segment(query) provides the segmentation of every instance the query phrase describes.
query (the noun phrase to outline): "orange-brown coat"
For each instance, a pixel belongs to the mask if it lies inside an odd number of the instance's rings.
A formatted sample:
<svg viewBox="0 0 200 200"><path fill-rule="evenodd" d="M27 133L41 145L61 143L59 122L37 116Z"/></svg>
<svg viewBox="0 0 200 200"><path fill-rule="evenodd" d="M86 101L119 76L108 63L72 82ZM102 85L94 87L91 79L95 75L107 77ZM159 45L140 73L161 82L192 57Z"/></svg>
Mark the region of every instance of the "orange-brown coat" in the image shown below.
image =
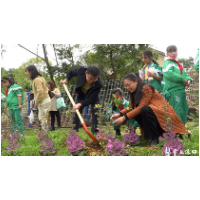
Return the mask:
<svg viewBox="0 0 200 200"><path fill-rule="evenodd" d="M172 130L176 132L178 134L183 134L185 133L190 134L180 119L171 105L159 94L157 90L156 89L154 93L149 85L145 85L142 90L144 94L140 101L139 105L136 107L136 105L132 105L131 101L129 105L126 109L125 109L120 112L124 115L127 115L128 118L131 119L135 117L140 114L141 108L145 106L150 106L155 114L159 123L161 128L162 128L164 131L166 127L163 125L167 123L165 114L166 115L171 118L173 126ZM135 107L137 108L133 109Z"/></svg>

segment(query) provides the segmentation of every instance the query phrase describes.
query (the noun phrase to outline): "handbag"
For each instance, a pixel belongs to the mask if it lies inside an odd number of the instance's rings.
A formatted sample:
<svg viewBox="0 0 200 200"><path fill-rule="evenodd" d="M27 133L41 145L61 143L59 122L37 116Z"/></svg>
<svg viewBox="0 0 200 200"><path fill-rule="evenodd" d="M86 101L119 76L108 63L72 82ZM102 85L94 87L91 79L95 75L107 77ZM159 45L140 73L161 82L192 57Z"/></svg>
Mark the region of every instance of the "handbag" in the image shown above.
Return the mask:
<svg viewBox="0 0 200 200"><path fill-rule="evenodd" d="M65 108L66 108L66 107L63 97L58 97L56 100L56 105L58 110Z"/></svg>
<svg viewBox="0 0 200 200"><path fill-rule="evenodd" d="M51 100L55 95L54 93L49 90L48 93Z"/></svg>
<svg viewBox="0 0 200 200"><path fill-rule="evenodd" d="M34 115L32 109L31 112L29 116L29 121L31 125L34 121Z"/></svg>

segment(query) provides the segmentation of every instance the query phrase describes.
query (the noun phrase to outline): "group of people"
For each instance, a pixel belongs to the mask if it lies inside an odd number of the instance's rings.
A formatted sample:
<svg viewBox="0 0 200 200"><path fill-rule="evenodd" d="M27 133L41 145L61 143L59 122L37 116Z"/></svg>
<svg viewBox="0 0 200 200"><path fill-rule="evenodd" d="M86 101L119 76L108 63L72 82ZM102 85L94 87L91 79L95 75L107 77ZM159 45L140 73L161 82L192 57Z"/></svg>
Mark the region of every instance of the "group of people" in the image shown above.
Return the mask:
<svg viewBox="0 0 200 200"><path fill-rule="evenodd" d="M112 99L107 112L105 118L112 123L116 131L116 135L121 135L120 128L120 124L126 124L131 125L135 129L139 126L145 139L151 139L150 145L154 145L158 143L158 138L165 130L166 119L165 115L171 118L173 126L172 130L181 135L185 133L190 134L185 127L188 111L185 88L189 86L192 80L183 68L181 64L176 60L178 53L176 46L170 45L167 49L167 54L168 58L162 67L153 59L152 51L146 50L142 53L142 60L145 65L138 73L131 73L125 76L123 80L124 87L129 91L130 97L130 102L123 97L123 93L121 89L117 88L111 91ZM65 80L60 81L60 85L64 85L74 77L78 77L75 90L77 94L76 103L73 109L82 112L85 106L91 105L92 119L92 133L95 134L98 132L97 124L98 124L96 104L100 104L100 91L103 86L103 82L100 75L100 71L97 66L93 65L88 67L80 67L73 69L67 73ZM52 81L46 82L42 76L34 65L26 66L26 73L33 82L33 91L35 99L35 107L38 107L39 113L39 120L41 121L43 130L47 132L47 125L46 114L49 110L51 117L51 131L55 130L54 125L56 115L58 122L58 129L60 129L60 119L59 112L56 107L56 100L61 94ZM25 133L21 116L21 110L23 102L23 91L21 87L11 82L9 78L5 77L0 80L7 89L6 94L6 102L10 110L10 115L14 120L15 124L22 130L21 133ZM80 123L78 116L75 115L73 124L75 124L74 129L78 132ZM199 73L199 61L198 54L195 63L195 69ZM54 96L50 99L49 91Z"/></svg>
<svg viewBox="0 0 200 200"><path fill-rule="evenodd" d="M58 125L58 131L61 127L60 122L60 117L59 112L56 106L56 100L61 94L59 90L56 87L53 81L46 82L45 80L34 65L27 66L25 71L30 79L33 81L32 85L34 97L33 102L33 107L31 107L31 110L38 110L38 116L43 131L45 134L48 130L47 117L47 112L49 112L51 116L51 127L50 131L56 130L54 126L55 120L55 116L57 117ZM6 105L9 109L9 117L11 121L12 125L11 130L14 132L18 132L22 136L24 133L24 126L22 118L22 110L24 99L24 93L22 87L17 84L11 79L7 77L2 77L1 81L4 87L6 87L6 95L1 94L2 108Z"/></svg>

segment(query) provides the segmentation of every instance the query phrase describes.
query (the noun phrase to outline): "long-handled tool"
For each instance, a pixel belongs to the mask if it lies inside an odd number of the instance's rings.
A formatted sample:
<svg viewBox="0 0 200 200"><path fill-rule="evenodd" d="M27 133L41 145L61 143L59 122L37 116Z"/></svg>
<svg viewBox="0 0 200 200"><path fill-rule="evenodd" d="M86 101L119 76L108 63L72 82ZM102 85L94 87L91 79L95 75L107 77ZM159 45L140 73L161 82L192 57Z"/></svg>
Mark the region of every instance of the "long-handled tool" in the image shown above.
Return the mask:
<svg viewBox="0 0 200 200"><path fill-rule="evenodd" d="M77 114L79 118L81 123L89 137L95 142L98 144L99 144L98 140L90 133L89 132L87 127L78 109L76 110L76 114ZM75 103L71 95L68 90L68 89L66 85L63 85L64 88L73 106L75 105Z"/></svg>

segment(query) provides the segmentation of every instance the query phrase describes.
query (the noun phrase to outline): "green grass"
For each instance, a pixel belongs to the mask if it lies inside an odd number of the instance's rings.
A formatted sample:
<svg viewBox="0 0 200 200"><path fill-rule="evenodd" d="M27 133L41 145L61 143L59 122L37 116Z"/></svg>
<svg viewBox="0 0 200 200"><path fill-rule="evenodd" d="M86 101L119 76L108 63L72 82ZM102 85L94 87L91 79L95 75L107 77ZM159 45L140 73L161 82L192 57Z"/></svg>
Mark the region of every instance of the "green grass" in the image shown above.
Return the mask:
<svg viewBox="0 0 200 200"><path fill-rule="evenodd" d="M39 150L41 145L41 143L37 143L37 135L40 131L36 129L30 129L30 128L25 130L26 147L23 140L24 139L20 139L20 148L15 152L17 153L13 155L20 156L40 156ZM189 150L191 154L188 156L199 156L199 126L194 127L195 124L192 122L188 122L186 125L187 129L192 131L191 137L185 136L183 137L182 142L185 149L189 149ZM133 147L127 147L129 152L130 157L131 156L162 156L162 145L161 143L154 147L149 147L149 146L146 141L142 138L141 137L141 142L140 144ZM53 140L55 144L57 152L56 152L55 156L70 156L70 152L69 152L67 147L61 145L63 140L64 142L67 138L67 134L69 134L69 128L62 128L64 129L54 131L49 133L49 138L51 137ZM3 156L7 155L6 150L7 152L6 148L9 144L7 140L1 142L1 155ZM80 138L86 141L90 140L90 139L83 128L80 128L78 134L80 134ZM192 149L193 150L197 150L197 154L192 154ZM118 137L117 139L121 141L123 141L123 137ZM123 136L126 132L122 129L121 128L121 130ZM140 132L139 129L138 128L136 132L139 136ZM104 131L109 129L107 127L103 127ZM113 129L112 131L113 135L115 132Z"/></svg>

